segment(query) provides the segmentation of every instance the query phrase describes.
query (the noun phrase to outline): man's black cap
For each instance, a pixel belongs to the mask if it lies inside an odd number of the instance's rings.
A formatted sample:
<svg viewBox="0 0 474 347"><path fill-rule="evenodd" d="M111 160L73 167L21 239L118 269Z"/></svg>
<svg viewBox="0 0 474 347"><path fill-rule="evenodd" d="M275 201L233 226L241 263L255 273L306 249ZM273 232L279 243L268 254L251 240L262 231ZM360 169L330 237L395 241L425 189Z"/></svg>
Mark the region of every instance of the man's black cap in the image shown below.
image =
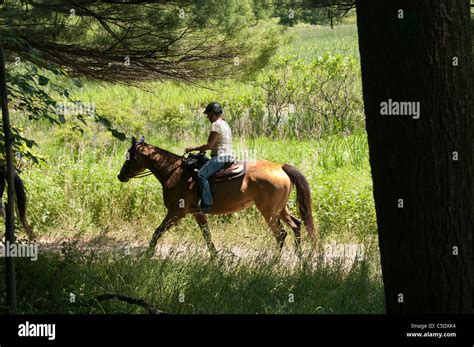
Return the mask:
<svg viewBox="0 0 474 347"><path fill-rule="evenodd" d="M212 113L217 115L221 115L223 113L223 109L221 105L219 103L215 102L210 102L212 103L208 104L204 112L204 114L207 114Z"/></svg>

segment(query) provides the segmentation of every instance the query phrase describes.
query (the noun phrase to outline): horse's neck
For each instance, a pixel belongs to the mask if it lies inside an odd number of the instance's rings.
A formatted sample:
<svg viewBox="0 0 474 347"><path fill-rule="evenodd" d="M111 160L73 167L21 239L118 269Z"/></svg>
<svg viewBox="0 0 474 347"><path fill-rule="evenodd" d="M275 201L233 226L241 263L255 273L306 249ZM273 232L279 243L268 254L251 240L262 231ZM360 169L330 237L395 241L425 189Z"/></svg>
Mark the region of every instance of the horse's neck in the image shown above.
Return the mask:
<svg viewBox="0 0 474 347"><path fill-rule="evenodd" d="M181 177L182 171L181 167L182 163L182 159L178 156L165 151L157 147L147 145L147 149L141 153L145 156L147 163L147 168L151 171L164 187L168 188L172 188L178 182L180 177Z"/></svg>

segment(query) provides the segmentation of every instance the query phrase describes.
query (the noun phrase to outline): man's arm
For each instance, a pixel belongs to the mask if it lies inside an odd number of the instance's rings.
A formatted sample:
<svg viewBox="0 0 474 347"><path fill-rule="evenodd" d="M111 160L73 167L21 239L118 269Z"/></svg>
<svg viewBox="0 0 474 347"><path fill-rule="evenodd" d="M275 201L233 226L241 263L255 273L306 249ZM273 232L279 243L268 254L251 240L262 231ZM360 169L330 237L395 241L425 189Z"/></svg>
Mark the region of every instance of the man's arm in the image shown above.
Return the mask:
<svg viewBox="0 0 474 347"><path fill-rule="evenodd" d="M189 147L185 149L186 154L187 153L193 151L204 151L208 150L212 148L216 142L219 135L219 133L214 131L211 131L209 135L207 143L199 146L193 147Z"/></svg>

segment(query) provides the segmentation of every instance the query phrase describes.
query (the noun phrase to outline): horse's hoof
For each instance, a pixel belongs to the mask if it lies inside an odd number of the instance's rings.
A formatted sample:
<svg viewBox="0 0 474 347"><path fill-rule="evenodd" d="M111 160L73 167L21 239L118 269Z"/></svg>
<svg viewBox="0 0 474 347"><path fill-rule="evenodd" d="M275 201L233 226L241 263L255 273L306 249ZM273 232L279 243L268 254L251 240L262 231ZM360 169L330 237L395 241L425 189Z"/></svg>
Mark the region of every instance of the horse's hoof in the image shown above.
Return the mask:
<svg viewBox="0 0 474 347"><path fill-rule="evenodd" d="M209 251L210 257L211 261L212 260L216 259L219 255L219 252L216 250L212 250L214 251Z"/></svg>
<svg viewBox="0 0 474 347"><path fill-rule="evenodd" d="M234 252L224 249L222 251L221 249L218 253L224 256L228 256L234 258L238 257L237 256Z"/></svg>
<svg viewBox="0 0 474 347"><path fill-rule="evenodd" d="M152 259L155 254L155 249L154 247L152 248L149 247L149 248L142 252L141 255L142 256L146 258Z"/></svg>

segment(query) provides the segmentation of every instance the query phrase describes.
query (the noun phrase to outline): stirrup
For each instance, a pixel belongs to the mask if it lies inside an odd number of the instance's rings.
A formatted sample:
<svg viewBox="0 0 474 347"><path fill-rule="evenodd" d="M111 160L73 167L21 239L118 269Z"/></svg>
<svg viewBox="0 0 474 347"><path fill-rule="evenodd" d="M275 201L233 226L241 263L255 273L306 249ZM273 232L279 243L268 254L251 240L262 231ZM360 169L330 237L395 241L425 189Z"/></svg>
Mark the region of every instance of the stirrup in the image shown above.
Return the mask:
<svg viewBox="0 0 474 347"><path fill-rule="evenodd" d="M199 198L197 203L196 205L196 209L200 211L199 212L204 214L208 213L211 207L209 204L209 206L205 206L203 211L203 207L201 205L202 200Z"/></svg>

